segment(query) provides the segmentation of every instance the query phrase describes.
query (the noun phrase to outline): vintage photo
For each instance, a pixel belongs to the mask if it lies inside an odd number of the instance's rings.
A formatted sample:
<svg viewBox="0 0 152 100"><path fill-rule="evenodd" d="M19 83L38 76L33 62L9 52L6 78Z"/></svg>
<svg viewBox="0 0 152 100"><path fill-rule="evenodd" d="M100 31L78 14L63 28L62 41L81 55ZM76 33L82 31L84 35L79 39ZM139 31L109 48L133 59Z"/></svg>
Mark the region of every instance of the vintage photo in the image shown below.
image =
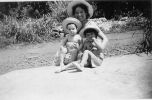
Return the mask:
<svg viewBox="0 0 152 100"><path fill-rule="evenodd" d="M6 0L8 1L0 1L0 100L91 100L114 99L152 99L152 0L60 0L32 1L22 0L12 1Z"/></svg>

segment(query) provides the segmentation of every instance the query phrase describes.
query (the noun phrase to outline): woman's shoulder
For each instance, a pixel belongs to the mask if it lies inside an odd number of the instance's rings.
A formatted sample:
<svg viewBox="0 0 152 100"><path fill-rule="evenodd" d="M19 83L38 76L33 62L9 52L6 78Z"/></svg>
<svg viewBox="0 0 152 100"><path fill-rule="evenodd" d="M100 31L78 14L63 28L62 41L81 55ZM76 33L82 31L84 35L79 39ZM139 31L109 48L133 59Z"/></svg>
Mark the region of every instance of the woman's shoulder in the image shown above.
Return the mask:
<svg viewBox="0 0 152 100"><path fill-rule="evenodd" d="M88 22L87 20L86 25L97 25L96 22L93 21L88 19Z"/></svg>
<svg viewBox="0 0 152 100"><path fill-rule="evenodd" d="M99 29L100 29L97 23L91 20L88 20L86 24L85 25L86 27L90 25L91 26L93 26Z"/></svg>

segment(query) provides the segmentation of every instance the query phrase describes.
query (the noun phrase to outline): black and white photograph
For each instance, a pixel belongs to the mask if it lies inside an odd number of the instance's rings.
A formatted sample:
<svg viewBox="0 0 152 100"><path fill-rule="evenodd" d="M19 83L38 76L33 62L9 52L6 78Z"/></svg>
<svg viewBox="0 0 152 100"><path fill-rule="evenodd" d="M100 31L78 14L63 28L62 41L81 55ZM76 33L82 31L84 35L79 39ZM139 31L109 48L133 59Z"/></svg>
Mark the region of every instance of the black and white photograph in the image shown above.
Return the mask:
<svg viewBox="0 0 152 100"><path fill-rule="evenodd" d="M2 0L0 3L0 100L86 100L125 99L152 99L152 0L41 0Z"/></svg>

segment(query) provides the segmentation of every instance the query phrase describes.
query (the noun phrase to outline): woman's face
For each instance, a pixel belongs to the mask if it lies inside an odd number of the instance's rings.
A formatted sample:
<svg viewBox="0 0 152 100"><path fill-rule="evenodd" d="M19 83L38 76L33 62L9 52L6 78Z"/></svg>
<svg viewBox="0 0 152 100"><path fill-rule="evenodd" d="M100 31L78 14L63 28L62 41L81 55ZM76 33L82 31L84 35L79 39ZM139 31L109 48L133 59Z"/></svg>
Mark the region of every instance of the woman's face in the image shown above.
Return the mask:
<svg viewBox="0 0 152 100"><path fill-rule="evenodd" d="M84 11L85 10L80 7L77 7L75 10L75 15L74 13L75 18L76 18L82 22L82 21L86 20L86 12Z"/></svg>

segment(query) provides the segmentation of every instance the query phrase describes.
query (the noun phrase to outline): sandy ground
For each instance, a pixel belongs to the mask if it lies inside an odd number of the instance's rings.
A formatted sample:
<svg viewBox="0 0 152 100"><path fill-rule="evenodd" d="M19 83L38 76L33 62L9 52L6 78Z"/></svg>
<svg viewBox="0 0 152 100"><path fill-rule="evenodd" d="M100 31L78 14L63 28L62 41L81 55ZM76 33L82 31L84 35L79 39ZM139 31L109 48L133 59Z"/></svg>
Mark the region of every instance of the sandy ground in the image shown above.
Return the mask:
<svg viewBox="0 0 152 100"><path fill-rule="evenodd" d="M140 54L140 56L134 55L136 54L130 55L117 56L109 57L105 58L103 63L101 67L91 69L87 68L82 72L76 72L73 70L71 70L58 74L53 73L59 68L50 65L53 59L53 56L59 48L59 42L51 42L49 43L44 43L36 45L24 46L26 47L20 45L12 46L6 49L0 49L0 100L90 100L113 99L143 99L152 98L152 54L147 55L145 54ZM133 32L128 32L128 34L111 34L114 36L107 34L110 40L109 46L128 45L132 43L137 42L141 37L140 31L136 31L135 38L132 37Z"/></svg>
<svg viewBox="0 0 152 100"><path fill-rule="evenodd" d="M148 55L142 54L140 56L134 55L130 55L114 57L106 58L103 63L102 67L91 69L86 68L84 72L76 72L72 70L64 72L59 74L55 74L54 72L57 68L53 66L49 66L37 68L33 68L13 71L6 74L1 75L0 78L0 100L90 100L113 99L131 99L152 98L152 62L152 55Z"/></svg>

